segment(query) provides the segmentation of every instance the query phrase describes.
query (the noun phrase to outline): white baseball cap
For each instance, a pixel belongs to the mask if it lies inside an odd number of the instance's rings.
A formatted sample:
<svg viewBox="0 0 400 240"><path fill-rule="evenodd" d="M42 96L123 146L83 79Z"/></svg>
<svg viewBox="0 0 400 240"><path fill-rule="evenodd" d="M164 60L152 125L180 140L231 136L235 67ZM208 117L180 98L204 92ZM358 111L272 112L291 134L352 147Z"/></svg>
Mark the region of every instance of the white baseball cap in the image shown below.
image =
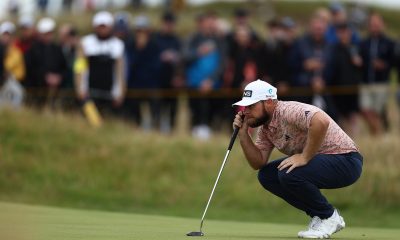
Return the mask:
<svg viewBox="0 0 400 240"><path fill-rule="evenodd" d="M260 80L257 80L250 83L245 87L243 95L242 100L233 104L233 105L238 106L248 106L263 100L272 99L277 99L277 89L268 83L264 81Z"/></svg>
<svg viewBox="0 0 400 240"><path fill-rule="evenodd" d="M38 23L37 24L37 31L40 33L46 33L51 32L55 29L56 25L55 21L53 19L45 17L45 18L40 19Z"/></svg>
<svg viewBox="0 0 400 240"><path fill-rule="evenodd" d="M92 23L94 27L101 26L99 25L109 26L113 26L114 24L114 18L112 14L110 12L106 11L100 11L94 15Z"/></svg>
<svg viewBox="0 0 400 240"><path fill-rule="evenodd" d="M12 22L6 21L7 22L3 22L0 26L0 34L6 34L4 33L13 34L15 31L15 26Z"/></svg>

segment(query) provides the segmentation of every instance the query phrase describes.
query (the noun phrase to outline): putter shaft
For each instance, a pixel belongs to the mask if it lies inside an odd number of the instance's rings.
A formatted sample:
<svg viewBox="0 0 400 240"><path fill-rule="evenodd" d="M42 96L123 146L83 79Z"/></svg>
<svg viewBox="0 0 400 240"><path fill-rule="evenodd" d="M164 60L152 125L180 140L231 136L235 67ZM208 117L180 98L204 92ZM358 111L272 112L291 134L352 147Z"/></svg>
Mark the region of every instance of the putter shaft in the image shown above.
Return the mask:
<svg viewBox="0 0 400 240"><path fill-rule="evenodd" d="M210 203L214 193L216 187L220 178L222 172L225 166L229 155L239 131L239 128L235 128L230 141L227 151L224 158L223 162L221 166L216 180L213 187L209 198L202 216L200 226L200 232L202 232L202 230L204 219L208 209Z"/></svg>

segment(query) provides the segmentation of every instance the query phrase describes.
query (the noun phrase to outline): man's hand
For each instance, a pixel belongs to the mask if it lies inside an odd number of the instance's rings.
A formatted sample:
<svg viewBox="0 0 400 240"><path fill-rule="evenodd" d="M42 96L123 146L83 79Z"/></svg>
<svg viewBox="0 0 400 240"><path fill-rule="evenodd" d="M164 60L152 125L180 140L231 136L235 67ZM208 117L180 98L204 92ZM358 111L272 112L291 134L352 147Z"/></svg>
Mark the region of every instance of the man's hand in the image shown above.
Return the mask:
<svg viewBox="0 0 400 240"><path fill-rule="evenodd" d="M279 164L278 168L280 171L284 169L289 168L286 172L286 173L290 173L294 168L303 166L307 164L308 162L308 160L301 154L295 154L290 157L289 157L284 160Z"/></svg>
<svg viewBox="0 0 400 240"><path fill-rule="evenodd" d="M208 79L204 80L201 84L200 88L200 92L204 94L211 92L213 89L213 81L211 79Z"/></svg>
<svg viewBox="0 0 400 240"><path fill-rule="evenodd" d="M239 133L239 138L242 134L246 134L248 133L248 129L249 127L246 120L243 112L241 111L236 114L233 124L233 129L237 128L236 127L240 128Z"/></svg>
<svg viewBox="0 0 400 240"><path fill-rule="evenodd" d="M374 60L373 61L373 68L377 71L383 71L386 67L386 65L384 61L380 59L376 59Z"/></svg>
<svg viewBox="0 0 400 240"><path fill-rule="evenodd" d="M304 69L307 71L317 71L322 70L323 66L323 64L319 59L315 58L310 58L306 60L305 60L303 64Z"/></svg>
<svg viewBox="0 0 400 240"><path fill-rule="evenodd" d="M319 76L317 76L313 78L311 84L313 91L313 92L318 94L322 93L325 88L325 82L323 78Z"/></svg>
<svg viewBox="0 0 400 240"><path fill-rule="evenodd" d="M47 73L45 76L46 82L48 85L49 86L54 88L59 86L61 82L62 79L60 74L54 73Z"/></svg>

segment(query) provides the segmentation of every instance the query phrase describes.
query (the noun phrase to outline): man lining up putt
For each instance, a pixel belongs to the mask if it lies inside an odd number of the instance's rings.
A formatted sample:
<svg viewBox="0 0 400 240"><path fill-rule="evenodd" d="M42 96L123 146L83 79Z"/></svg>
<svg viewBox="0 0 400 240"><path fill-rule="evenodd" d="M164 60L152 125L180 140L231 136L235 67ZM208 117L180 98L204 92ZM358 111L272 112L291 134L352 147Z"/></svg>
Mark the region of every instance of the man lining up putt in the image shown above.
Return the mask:
<svg viewBox="0 0 400 240"><path fill-rule="evenodd" d="M357 147L351 138L322 110L314 106L292 101L277 101L277 89L264 81L258 80L248 84L245 88L242 100L233 105L245 107L243 111L239 112L234 119L233 126L240 128L239 133L240 143L246 158L252 168L259 170L258 175L259 182L267 190L281 198L296 208L302 210L312 218L307 230L298 232L298 237L305 238L328 238L334 233L344 228L345 224L343 218L321 193L319 189L331 189L344 187L353 184L361 175L363 159ZM268 161L274 147L288 156L271 162ZM255 128L259 127L254 144L248 132L249 127Z"/></svg>

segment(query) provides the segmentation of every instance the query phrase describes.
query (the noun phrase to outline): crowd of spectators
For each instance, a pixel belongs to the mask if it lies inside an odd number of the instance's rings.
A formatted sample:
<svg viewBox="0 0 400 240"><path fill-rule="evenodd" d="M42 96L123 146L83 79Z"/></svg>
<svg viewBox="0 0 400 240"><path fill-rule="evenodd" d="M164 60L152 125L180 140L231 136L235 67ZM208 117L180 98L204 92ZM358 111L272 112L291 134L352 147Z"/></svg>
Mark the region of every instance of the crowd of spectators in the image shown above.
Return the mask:
<svg viewBox="0 0 400 240"><path fill-rule="evenodd" d="M5 91L11 92L16 106L21 102L20 94L25 91L25 104L37 108L50 107L75 108L89 99L93 100L103 116L112 115L128 119L144 129L157 129L169 133L174 127L177 110L177 96L185 92L189 97L192 132L195 137L207 139L215 129L219 129L225 123L230 123L236 110L229 106L239 98L238 93L249 82L260 78L278 87L278 96L284 100L294 100L315 105L323 109L351 135L357 134L362 116L373 135L378 135L388 129L387 106L389 91L389 74L392 68L400 72L400 45L385 34L384 18L377 13L370 13L365 20L365 34L361 35L362 21L356 23L349 20L348 13L343 5L335 3L326 8L317 9L301 33L298 24L290 17L274 18L265 23L265 33L256 32L249 23L250 13L244 9L236 9L232 23L210 11L197 15L195 28L189 37L180 37L176 31L176 21L188 21L170 12L163 13L160 23L155 30L146 15L138 15L132 20L128 12L118 12L113 15L106 11L97 12L92 19L93 33L80 37L75 27L67 23L58 26L54 19L45 16L36 22L33 18L23 17L15 24L9 21L2 22L0 26L0 72L2 88L0 95L0 103Z"/></svg>

